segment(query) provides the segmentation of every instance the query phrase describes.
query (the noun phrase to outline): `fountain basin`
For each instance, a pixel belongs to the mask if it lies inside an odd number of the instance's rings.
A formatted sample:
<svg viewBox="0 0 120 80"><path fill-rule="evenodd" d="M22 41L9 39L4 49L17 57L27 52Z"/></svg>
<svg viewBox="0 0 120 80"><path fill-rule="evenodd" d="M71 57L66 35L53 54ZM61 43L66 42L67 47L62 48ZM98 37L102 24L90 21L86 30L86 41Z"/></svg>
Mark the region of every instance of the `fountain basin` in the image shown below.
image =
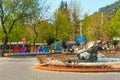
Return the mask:
<svg viewBox="0 0 120 80"><path fill-rule="evenodd" d="M120 59L118 58L100 58L95 62L83 62L75 63L77 62L66 63L53 63L51 62L47 63L39 64L35 66L36 69L45 70L52 71L67 72L120 72ZM54 62L54 60L52 61Z"/></svg>

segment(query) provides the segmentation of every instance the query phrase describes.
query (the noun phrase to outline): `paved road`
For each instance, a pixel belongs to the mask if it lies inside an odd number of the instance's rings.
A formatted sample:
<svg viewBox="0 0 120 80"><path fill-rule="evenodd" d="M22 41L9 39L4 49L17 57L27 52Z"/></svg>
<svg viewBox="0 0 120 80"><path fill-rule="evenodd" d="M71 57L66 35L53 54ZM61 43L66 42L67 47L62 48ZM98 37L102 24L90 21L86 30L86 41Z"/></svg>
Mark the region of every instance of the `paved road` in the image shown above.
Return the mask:
<svg viewBox="0 0 120 80"><path fill-rule="evenodd" d="M2 58L0 56L0 80L119 80L120 78L120 73L115 72L117 73L76 73L60 72L45 71L41 70L35 70L34 67L35 64L39 62L35 59L37 58L28 58L30 57L26 58L6 58L8 57Z"/></svg>

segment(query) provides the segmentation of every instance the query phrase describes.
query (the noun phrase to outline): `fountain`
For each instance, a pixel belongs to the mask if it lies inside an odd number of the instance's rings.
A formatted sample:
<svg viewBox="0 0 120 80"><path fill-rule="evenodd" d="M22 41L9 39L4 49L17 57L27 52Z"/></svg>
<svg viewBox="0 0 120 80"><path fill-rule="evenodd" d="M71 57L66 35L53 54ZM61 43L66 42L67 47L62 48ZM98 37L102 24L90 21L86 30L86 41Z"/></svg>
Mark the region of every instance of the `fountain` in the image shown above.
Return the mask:
<svg viewBox="0 0 120 80"><path fill-rule="evenodd" d="M35 68L45 70L55 71L66 72L120 72L120 59L112 58L99 58L98 55L98 51L101 50L101 46L97 43L96 45L94 41L92 41L87 44L85 49L81 50L78 51L76 55L71 55L61 54L57 54L43 55L39 55L37 56L38 60L42 63L37 65L36 64Z"/></svg>

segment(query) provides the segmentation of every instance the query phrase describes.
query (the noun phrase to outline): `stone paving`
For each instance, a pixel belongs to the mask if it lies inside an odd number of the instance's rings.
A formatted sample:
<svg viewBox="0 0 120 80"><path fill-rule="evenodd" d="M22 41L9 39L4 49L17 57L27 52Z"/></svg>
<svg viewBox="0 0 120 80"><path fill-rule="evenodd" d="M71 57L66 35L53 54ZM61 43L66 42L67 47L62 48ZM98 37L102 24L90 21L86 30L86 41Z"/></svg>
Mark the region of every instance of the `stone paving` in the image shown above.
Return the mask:
<svg viewBox="0 0 120 80"><path fill-rule="evenodd" d="M12 58L4 57L5 58L0 57L0 80L119 80L120 78L120 74L119 72L113 73L73 73L69 72L71 73L65 72L54 72L50 71L38 70L34 69L34 65L38 63L39 62L35 59L37 58L32 57L20 58L14 58L10 57Z"/></svg>

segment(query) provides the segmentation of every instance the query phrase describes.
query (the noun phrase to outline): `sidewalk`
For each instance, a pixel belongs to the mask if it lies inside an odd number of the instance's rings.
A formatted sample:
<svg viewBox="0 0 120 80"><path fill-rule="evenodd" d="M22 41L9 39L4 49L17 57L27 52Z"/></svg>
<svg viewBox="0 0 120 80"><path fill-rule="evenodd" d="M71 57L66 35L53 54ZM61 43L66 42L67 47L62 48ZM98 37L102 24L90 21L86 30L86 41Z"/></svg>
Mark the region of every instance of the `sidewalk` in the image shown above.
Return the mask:
<svg viewBox="0 0 120 80"><path fill-rule="evenodd" d="M34 69L34 65L38 63L37 59L33 57L20 58L16 58L0 57L0 80L119 80L120 76L119 77L120 73L73 73L69 72L71 73L65 72L54 72L50 71L38 70Z"/></svg>

